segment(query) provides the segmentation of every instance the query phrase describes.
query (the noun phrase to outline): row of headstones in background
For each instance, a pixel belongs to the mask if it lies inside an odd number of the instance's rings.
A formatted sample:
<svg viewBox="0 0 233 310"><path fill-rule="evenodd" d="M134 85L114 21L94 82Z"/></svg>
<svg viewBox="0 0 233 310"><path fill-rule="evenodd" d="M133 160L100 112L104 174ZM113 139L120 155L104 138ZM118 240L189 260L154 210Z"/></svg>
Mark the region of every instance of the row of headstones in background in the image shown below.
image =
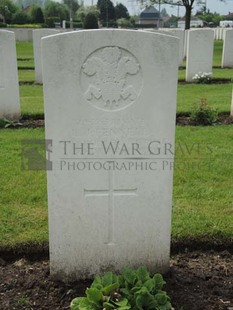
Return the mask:
<svg viewBox="0 0 233 310"><path fill-rule="evenodd" d="M183 58L184 40L184 34L185 34L184 30L180 29L168 28L161 28L163 29L156 30L152 29L148 31L153 32L161 33L174 36L178 38L179 38L179 66L182 66L183 62Z"/></svg>
<svg viewBox="0 0 233 310"><path fill-rule="evenodd" d="M0 30L0 119L4 118L9 119L18 119L20 116L20 109L19 88L17 67L16 44L15 40L15 36L13 32L2 30Z"/></svg>
<svg viewBox="0 0 233 310"><path fill-rule="evenodd" d="M206 29L198 30L189 30L187 37L187 45L186 68L186 81L191 82L195 74L197 74L200 72L205 72L207 73L212 72L213 57L214 41L214 31L211 29Z"/></svg>
<svg viewBox="0 0 233 310"><path fill-rule="evenodd" d="M32 42L33 40L33 35L32 33L33 29L29 28L8 28L7 30L11 31L15 33L16 41L25 41ZM215 33L215 39L218 40L222 40L224 36L224 32L226 28L220 28L220 27L214 29ZM61 32L71 31L73 30L60 28L58 31ZM165 31L172 31L172 29L170 28L161 28ZM176 30L182 30L180 29L176 28L178 29Z"/></svg>
<svg viewBox="0 0 233 310"><path fill-rule="evenodd" d="M46 36L52 35L60 33L60 31L55 29L40 29L36 30L33 30L33 49L34 57L35 75L35 82L37 83L41 83L43 82L42 77L42 72L41 53L41 39Z"/></svg>
<svg viewBox="0 0 233 310"><path fill-rule="evenodd" d="M229 67L233 68L233 29L225 29L224 34L223 48L222 61L222 68Z"/></svg>
<svg viewBox="0 0 233 310"><path fill-rule="evenodd" d="M15 35L16 41L23 42L23 41L28 42L32 42L33 40L33 29L31 28L7 28L8 31L11 31L15 33ZM72 29L66 29L60 28L56 30L60 32L69 32L74 30ZM52 28L50 29L49 27L50 31Z"/></svg>
<svg viewBox="0 0 233 310"><path fill-rule="evenodd" d="M223 40L224 36L224 31L225 33L226 28L221 28L219 27L214 29L215 36L215 40Z"/></svg>
<svg viewBox="0 0 233 310"><path fill-rule="evenodd" d="M154 30L152 29L148 31L163 33L168 33L179 38L179 66L182 66L184 57L187 57L186 68L186 81L192 81L192 77L197 73L202 72L212 72L213 49L214 37L214 29L192 29L188 30L163 28L162 30ZM54 34L60 32L59 30L47 29L43 29L41 30L34 30L33 33L34 58L35 60L35 81L38 83L42 83L41 55L40 41L42 37ZM225 39L225 33L228 32L226 41L224 40L224 44L222 60L222 67L228 67L232 66L233 56L231 45L232 44L232 40L230 36L230 32L233 31L232 29L224 30L224 37ZM188 48L189 40L188 41L189 33L192 33L190 41L191 47ZM189 48L189 55L186 53ZM219 29L223 30L223 28L219 28ZM198 38L196 42L195 43L196 38ZM194 41L191 40L194 38ZM209 36L207 35L209 32Z"/></svg>
<svg viewBox="0 0 233 310"><path fill-rule="evenodd" d="M51 274L58 279L69 280L91 277L107 270L118 271L125 266L137 267L142 265L148 267L151 272L164 271L169 269L173 168L173 153L165 150L174 146L179 43L177 37L142 31L105 29L107 30L83 31L46 37L42 39L42 58L44 89L45 121L46 139L52 139L51 159L53 168L47 172ZM110 142L116 150L111 152Z"/></svg>
<svg viewBox="0 0 233 310"><path fill-rule="evenodd" d="M184 46L184 55L186 55L186 81L192 81L192 77L197 73L202 72L212 72L213 57L214 43L214 30L210 29L190 29L185 31ZM224 68L229 67L233 68L233 29L224 29L223 34L223 47L221 67Z"/></svg>

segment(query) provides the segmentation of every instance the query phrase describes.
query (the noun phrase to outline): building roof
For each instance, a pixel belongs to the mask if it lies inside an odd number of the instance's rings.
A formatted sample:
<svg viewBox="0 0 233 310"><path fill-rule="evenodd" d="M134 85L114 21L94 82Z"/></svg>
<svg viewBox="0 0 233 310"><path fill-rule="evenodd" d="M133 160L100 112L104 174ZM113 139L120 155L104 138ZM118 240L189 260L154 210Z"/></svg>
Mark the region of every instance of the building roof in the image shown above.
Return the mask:
<svg viewBox="0 0 233 310"><path fill-rule="evenodd" d="M142 11L140 15L140 19L159 19L160 17L159 11L157 10L152 6L149 7Z"/></svg>

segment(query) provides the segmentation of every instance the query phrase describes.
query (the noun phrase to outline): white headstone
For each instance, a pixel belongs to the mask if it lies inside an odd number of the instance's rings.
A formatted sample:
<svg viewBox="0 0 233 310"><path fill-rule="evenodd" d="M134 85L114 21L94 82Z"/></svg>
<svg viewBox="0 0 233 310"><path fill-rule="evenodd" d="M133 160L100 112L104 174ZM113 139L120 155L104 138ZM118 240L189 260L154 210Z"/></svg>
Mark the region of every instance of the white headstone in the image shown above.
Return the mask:
<svg viewBox="0 0 233 310"><path fill-rule="evenodd" d="M184 36L184 45L183 56L183 60L187 55L187 50L188 36L189 30L187 29L185 30L183 31L185 31Z"/></svg>
<svg viewBox="0 0 233 310"><path fill-rule="evenodd" d="M13 32L2 30L0 30L0 118L14 119L18 119L20 116L19 87L18 82L17 61L15 36Z"/></svg>
<svg viewBox="0 0 233 310"><path fill-rule="evenodd" d="M66 20L63 20L62 23L62 28L65 29L66 29Z"/></svg>
<svg viewBox="0 0 233 310"><path fill-rule="evenodd" d="M119 30L106 30L82 31L56 35L42 39L46 133L47 139L52 139L53 148L51 155L53 169L47 172L48 191L51 273L55 278L66 279L86 278L107 270L118 271L128 264L132 267L145 265L152 271L164 271L168 269L170 247L173 164L173 150L175 125L179 42L176 37L139 31Z"/></svg>
<svg viewBox="0 0 233 310"><path fill-rule="evenodd" d="M174 36L178 38L179 38L179 66L182 66L183 64L183 60L184 42L184 35L185 31L183 29L165 28L160 28L159 30L153 29L147 29L142 31L149 31L151 32L164 34Z"/></svg>
<svg viewBox="0 0 233 310"><path fill-rule="evenodd" d="M205 72L207 73L212 72L213 55L214 35L214 31L211 29L202 29L198 30L189 30L188 39L187 51L186 66L186 81L192 81L193 76L201 72Z"/></svg>
<svg viewBox="0 0 233 310"><path fill-rule="evenodd" d="M42 37L43 37L59 33L59 30L51 29L35 29L37 30L33 30L33 48L34 56L35 74L35 82L38 83L42 83L43 81L42 73L41 54L41 41Z"/></svg>
<svg viewBox="0 0 233 310"><path fill-rule="evenodd" d="M184 45L184 43L185 31L182 29L177 29L167 28L166 31L170 34L179 38L179 66L182 66L183 64Z"/></svg>
<svg viewBox="0 0 233 310"><path fill-rule="evenodd" d="M219 39L222 40L223 40L224 34L225 29L224 28L220 28L219 33Z"/></svg>
<svg viewBox="0 0 233 310"><path fill-rule="evenodd" d="M233 29L226 29L224 35L223 49L222 60L222 68L227 67L233 67Z"/></svg>

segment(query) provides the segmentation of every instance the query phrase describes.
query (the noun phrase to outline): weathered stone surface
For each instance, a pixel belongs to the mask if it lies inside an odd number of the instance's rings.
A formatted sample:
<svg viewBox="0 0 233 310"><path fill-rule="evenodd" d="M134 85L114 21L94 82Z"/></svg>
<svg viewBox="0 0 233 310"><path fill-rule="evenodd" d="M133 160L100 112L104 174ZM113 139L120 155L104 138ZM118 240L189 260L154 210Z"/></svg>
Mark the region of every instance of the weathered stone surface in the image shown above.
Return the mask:
<svg viewBox="0 0 233 310"><path fill-rule="evenodd" d="M223 53L222 56L222 68L229 67L233 67L233 29L225 29L224 32Z"/></svg>
<svg viewBox="0 0 233 310"><path fill-rule="evenodd" d="M56 34L60 32L59 31L55 29L36 29L38 30L33 30L33 49L34 55L35 73L35 82L40 83L44 82L43 81L42 74L41 53L41 41L42 37L43 37Z"/></svg>
<svg viewBox="0 0 233 310"><path fill-rule="evenodd" d="M186 67L186 81L191 82L194 75L200 73L198 72L203 72L207 73L212 72L213 55L214 33L213 29L193 29L189 30L188 34Z"/></svg>
<svg viewBox="0 0 233 310"><path fill-rule="evenodd" d="M15 37L14 33L10 32L11 31L0 30L0 118L15 119L19 118L20 114L19 93L18 77L16 52Z"/></svg>
<svg viewBox="0 0 233 310"><path fill-rule="evenodd" d="M127 265L134 267L145 265L152 271L166 271L169 267L173 166L173 149L175 125L179 41L176 37L139 31L115 30L96 30L70 33L43 38L42 44L46 134L47 139L52 139L53 146L51 156L53 169L47 172L48 189L51 273L55 278L65 279L86 278L107 270L116 271Z"/></svg>

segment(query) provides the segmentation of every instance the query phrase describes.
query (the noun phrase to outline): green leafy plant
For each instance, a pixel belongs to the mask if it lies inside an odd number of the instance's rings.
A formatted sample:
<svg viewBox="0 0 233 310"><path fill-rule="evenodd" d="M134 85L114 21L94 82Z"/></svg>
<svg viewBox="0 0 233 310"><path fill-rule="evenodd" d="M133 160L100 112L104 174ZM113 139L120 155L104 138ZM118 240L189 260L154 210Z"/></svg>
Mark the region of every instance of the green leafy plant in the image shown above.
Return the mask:
<svg viewBox="0 0 233 310"><path fill-rule="evenodd" d="M136 310L144 310L148 309L159 310L171 310L172 308L169 296L162 289L165 283L161 274L155 274L152 278L145 267L141 267L136 270L129 268L124 268L121 274L117 275L110 272L105 273L103 277L96 276L90 288L86 289L86 297L76 297L71 303L71 310L96 310L101 309L110 310L112 309L127 310L131 309Z"/></svg>
<svg viewBox="0 0 233 310"><path fill-rule="evenodd" d="M207 104L207 99L205 98L201 98L200 103L195 106L194 107L191 113L191 119L195 124L204 125L211 125L217 122L218 118L218 113L216 109Z"/></svg>
<svg viewBox="0 0 233 310"><path fill-rule="evenodd" d="M22 126L22 123L18 122L20 121L14 120L4 119L0 119L0 128L14 128L20 126Z"/></svg>

